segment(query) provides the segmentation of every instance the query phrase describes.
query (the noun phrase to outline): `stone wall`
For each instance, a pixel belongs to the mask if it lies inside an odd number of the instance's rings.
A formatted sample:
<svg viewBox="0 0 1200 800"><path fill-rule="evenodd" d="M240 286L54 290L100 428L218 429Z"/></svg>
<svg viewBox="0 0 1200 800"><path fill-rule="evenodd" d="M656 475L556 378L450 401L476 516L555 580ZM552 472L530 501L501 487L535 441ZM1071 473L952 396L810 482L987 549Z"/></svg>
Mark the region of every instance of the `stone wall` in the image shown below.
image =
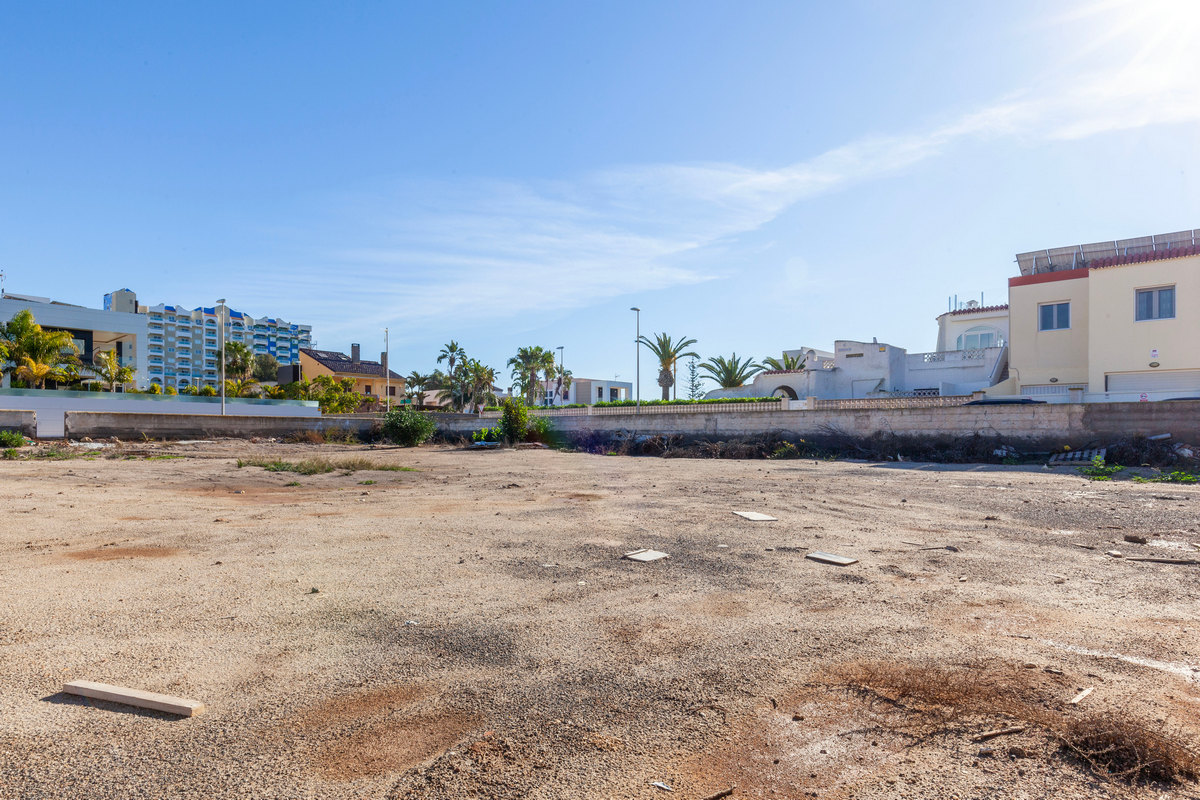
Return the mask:
<svg viewBox="0 0 1200 800"><path fill-rule="evenodd" d="M36 412L31 410L8 410L0 409L0 430L15 430L30 438L36 437Z"/></svg>
<svg viewBox="0 0 1200 800"><path fill-rule="evenodd" d="M1134 434L1153 435L1170 432L1176 440L1200 443L1200 400L1153 403L994 405L925 408L747 412L743 411L604 415L600 416L551 416L557 429L566 433L589 431L628 431L644 434L674 434L713 437L728 437L777 432L802 438L836 430L865 437L880 432L919 435L994 435L1031 446L1057 447L1067 444L1076 447ZM453 418L436 416L440 427L447 432L464 434L495 425L497 420L458 415Z"/></svg>
<svg viewBox="0 0 1200 800"><path fill-rule="evenodd" d="M360 436L371 433L380 421L374 417L300 417L141 413L67 411L65 415L66 436L71 439L116 437L122 439L189 439L215 437L283 437L303 431L329 431L350 432Z"/></svg>

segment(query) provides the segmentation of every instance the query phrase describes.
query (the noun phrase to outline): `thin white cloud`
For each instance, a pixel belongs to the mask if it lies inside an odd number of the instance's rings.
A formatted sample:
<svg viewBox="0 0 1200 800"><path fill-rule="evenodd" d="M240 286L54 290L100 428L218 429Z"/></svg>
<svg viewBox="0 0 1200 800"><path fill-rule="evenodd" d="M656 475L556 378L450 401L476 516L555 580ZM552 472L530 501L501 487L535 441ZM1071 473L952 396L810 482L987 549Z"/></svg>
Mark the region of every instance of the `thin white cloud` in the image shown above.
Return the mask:
<svg viewBox="0 0 1200 800"><path fill-rule="evenodd" d="M796 203L914 167L964 140L1009 137L1031 140L1077 139L1115 131L1200 120L1200 47L1200 12L1178 3L1170 24L1140 4L1107 2L1083 8L1073 19L1105 23L1093 33L1106 49L1079 48L1086 63L1079 69L914 134L866 136L815 157L777 169L752 169L732 164L642 165L600 170L569 181L429 183L409 186L399 194L355 202L360 242L325 248L315 259L318 274L336 275L338 279L295 283L296 292L320 291L324 308L334 308L342 320L321 325L333 333L400 319L414 329L441 319L513 320L555 309L579 308L621 295L699 283L721 275L707 256L770 222ZM264 280L263 295L280 296L280 281Z"/></svg>

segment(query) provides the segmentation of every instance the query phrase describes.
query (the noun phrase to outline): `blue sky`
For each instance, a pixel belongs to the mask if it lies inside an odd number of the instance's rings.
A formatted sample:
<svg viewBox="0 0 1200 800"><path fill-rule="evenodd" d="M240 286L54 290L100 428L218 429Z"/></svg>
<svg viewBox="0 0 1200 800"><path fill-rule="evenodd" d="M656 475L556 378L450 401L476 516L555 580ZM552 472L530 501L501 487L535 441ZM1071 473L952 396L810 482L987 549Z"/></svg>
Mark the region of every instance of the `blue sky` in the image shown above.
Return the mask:
<svg viewBox="0 0 1200 800"><path fill-rule="evenodd" d="M1200 227L1200 5L1192 2L690 2L406 3L9 3L0 13L0 258L8 289L94 306L111 288L132 287L143 302L199 305L223 296L242 311L311 323L321 347L377 353L389 326L394 366L428 371L447 339L500 370L520 345L564 346L567 365L580 377L633 379L633 305L642 307L642 331L696 337L701 355L765 355L800 346L829 347L835 338L881 339L917 352L931 349L948 296L1003 301L1015 252ZM655 394L653 369L642 369L643 396Z"/></svg>

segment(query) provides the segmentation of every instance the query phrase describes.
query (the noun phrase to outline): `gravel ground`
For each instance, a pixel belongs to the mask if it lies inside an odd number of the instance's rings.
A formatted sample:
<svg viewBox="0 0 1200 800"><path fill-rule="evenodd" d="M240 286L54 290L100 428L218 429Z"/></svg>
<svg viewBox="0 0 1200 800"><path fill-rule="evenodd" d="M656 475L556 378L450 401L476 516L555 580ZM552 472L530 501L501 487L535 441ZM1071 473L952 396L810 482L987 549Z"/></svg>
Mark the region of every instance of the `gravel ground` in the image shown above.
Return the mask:
<svg viewBox="0 0 1200 800"><path fill-rule="evenodd" d="M1175 556L1200 552L1200 488L1085 480L1070 471L1023 467L622 458L532 450L480 452L223 442L124 446L65 460L0 461L0 798L705 798L736 785L735 798L1017 798L1198 797L1196 785L1126 787L1097 778L1037 727L979 745L971 735L1013 722L970 703L947 717L898 698L846 688L845 667L863 661L993 677L1064 717L1091 711L1142 719L1193 744L1200 729L1200 566L1131 562L1104 554ZM201 699L207 713L189 719L61 694L62 683L79 678ZM296 458L359 456L417 471L356 471L307 476L236 465L236 458ZM810 549L860 558L845 568L804 559ZM635 564L620 555L643 546L666 551L670 559ZM732 510L770 512L777 522L748 522ZM1096 689L1077 709L1065 701L1089 685Z"/></svg>

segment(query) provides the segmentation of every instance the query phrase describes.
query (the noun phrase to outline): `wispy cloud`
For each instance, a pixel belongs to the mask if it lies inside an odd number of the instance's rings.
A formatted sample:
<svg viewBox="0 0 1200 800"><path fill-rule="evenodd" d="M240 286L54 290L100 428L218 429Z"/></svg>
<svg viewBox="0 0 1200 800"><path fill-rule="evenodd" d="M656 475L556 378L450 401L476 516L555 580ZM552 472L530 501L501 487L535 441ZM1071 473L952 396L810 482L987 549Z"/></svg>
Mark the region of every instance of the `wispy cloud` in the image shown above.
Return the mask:
<svg viewBox="0 0 1200 800"><path fill-rule="evenodd" d="M796 203L912 168L964 140L1009 137L1038 140L1077 139L1119 130L1200 120L1199 12L1177 3L1170 27L1144 1L1137 4L1107 2L1079 9L1072 21L1103 23L1094 36L1107 44L1100 52L1085 46L1072 70L926 129L903 134L865 136L815 157L776 169L753 169L727 163L638 165L601 170L563 181L425 183L354 203L356 243L319 247L311 258L315 273L338 278L295 284L296 292L320 291L327 307L337 308L348 328L400 319L416 328L440 318L516 319L545 313L548 300L558 309L577 308L625 294L693 284L719 276L710 254L735 245L738 237L763 227ZM267 279L261 289L278 298L280 282ZM338 323L325 326L336 335Z"/></svg>

